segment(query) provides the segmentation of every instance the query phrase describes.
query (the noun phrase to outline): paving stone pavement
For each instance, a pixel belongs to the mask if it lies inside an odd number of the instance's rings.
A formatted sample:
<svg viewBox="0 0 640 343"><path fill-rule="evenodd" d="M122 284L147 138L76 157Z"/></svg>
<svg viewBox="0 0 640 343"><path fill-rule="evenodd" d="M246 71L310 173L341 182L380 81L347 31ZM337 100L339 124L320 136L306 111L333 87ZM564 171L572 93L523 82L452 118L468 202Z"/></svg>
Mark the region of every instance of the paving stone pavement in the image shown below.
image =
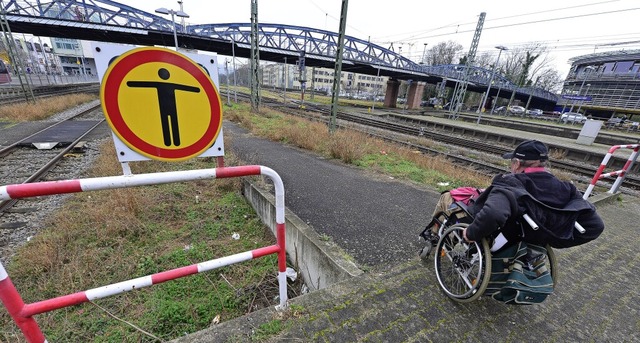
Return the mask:
<svg viewBox="0 0 640 343"><path fill-rule="evenodd" d="M432 262L422 263L415 254L408 258L400 257L380 261L371 271L332 286L292 299L287 310L280 313L273 308L264 309L234 320L225 322L175 341L182 342L446 342L640 342L640 303L639 299L640 269L639 234L640 198L624 195L620 199L597 205L606 225L605 231L599 239L582 246L556 251L559 268L559 280L554 293L542 304L527 306L505 305L486 297L467 304L456 303L445 296L437 285ZM416 226L403 227L405 222L400 221L397 227L388 230L410 231L411 238L418 234ZM288 163L295 167L297 157L287 156ZM256 150L254 157L259 162L261 153ZM362 258L368 262L371 255L363 254ZM235 137L232 145L237 145L239 141Z"/></svg>

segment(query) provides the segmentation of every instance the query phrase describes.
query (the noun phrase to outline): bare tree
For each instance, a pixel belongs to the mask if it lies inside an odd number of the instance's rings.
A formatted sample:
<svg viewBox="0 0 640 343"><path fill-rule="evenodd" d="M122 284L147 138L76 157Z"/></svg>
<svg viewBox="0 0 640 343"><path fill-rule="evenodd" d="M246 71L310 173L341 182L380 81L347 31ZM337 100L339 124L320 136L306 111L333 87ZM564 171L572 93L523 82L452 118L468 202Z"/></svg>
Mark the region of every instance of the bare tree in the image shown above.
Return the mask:
<svg viewBox="0 0 640 343"><path fill-rule="evenodd" d="M463 50L463 46L457 42L451 41L447 41L445 42L441 42L435 45L431 48L427 50L426 55L426 60L427 64L434 65L450 64L454 63L456 56Z"/></svg>
<svg viewBox="0 0 640 343"><path fill-rule="evenodd" d="M542 88L551 91L556 91L562 80L559 72L552 67L553 60L549 55L549 50L547 46L540 43L534 43L527 45L510 49L507 53L503 54L504 58L500 61L500 68L504 71L504 76L520 86L533 86Z"/></svg>
<svg viewBox="0 0 640 343"><path fill-rule="evenodd" d="M476 55L474 62L474 66L484 68L490 70L492 69L496 61L496 56L486 51Z"/></svg>
<svg viewBox="0 0 640 343"><path fill-rule="evenodd" d="M555 68L549 67L536 71L536 76L534 81L533 86L541 88L551 92L558 93L562 90L563 79L559 72Z"/></svg>

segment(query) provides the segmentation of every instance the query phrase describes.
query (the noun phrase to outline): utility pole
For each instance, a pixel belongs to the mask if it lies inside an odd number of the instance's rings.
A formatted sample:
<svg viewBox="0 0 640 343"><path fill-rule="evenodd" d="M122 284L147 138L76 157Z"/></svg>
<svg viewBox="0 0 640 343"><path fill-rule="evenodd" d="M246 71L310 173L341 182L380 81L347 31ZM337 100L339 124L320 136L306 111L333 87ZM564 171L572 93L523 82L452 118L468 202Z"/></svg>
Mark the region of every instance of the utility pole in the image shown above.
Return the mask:
<svg viewBox="0 0 640 343"><path fill-rule="evenodd" d="M237 71L236 73L235 54L235 41L233 36L232 39L232 55L233 63L232 61L233 75L234 95L234 102L236 103L238 102L237 97L237 84L236 77Z"/></svg>
<svg viewBox="0 0 640 343"><path fill-rule="evenodd" d="M346 25L348 4L348 0L342 0L341 14L338 41L338 48L336 52L336 58L334 72L334 78L332 88L332 96L331 113L329 131L331 133L335 132L338 102L338 97L340 90L340 86L342 66L342 61L344 46L344 42Z"/></svg>
<svg viewBox="0 0 640 343"><path fill-rule="evenodd" d="M184 33L185 31L185 17L181 17L181 32ZM177 3L179 4L180 12L182 12L184 13L183 5L183 1L182 0L178 0Z"/></svg>
<svg viewBox="0 0 640 343"><path fill-rule="evenodd" d="M230 94L229 75L229 68L228 70L229 61L227 58L225 61L226 85L227 83L227 105L230 106L231 106L230 101Z"/></svg>
<svg viewBox="0 0 640 343"><path fill-rule="evenodd" d="M0 28L2 31L6 44L12 68L14 68L27 102L35 103L35 97L30 83L25 73L26 69L23 64L21 59L18 55L18 53L9 24L6 18L6 13L4 9L4 5L2 0L0 0Z"/></svg>
<svg viewBox="0 0 640 343"><path fill-rule="evenodd" d="M299 73L299 80L301 87L301 102L300 107L304 109L304 99L306 84L306 77L305 56L305 52L304 50L300 52L300 56L298 61Z"/></svg>
<svg viewBox="0 0 640 343"><path fill-rule="evenodd" d="M316 66L312 67L312 73L311 90L311 100L314 100L315 86L315 67Z"/></svg>
<svg viewBox="0 0 640 343"><path fill-rule="evenodd" d="M286 103L286 93L288 73L287 72L287 57L284 57L283 74L283 103Z"/></svg>
<svg viewBox="0 0 640 343"><path fill-rule="evenodd" d="M490 79L488 83L487 90L484 96L481 104L477 111L478 115L477 124L480 124L482 113L484 110L486 103L487 99L489 98L489 94L491 89L492 83L495 76L495 71L497 66L499 62L502 51L507 50L509 49L503 46L497 46L494 48L499 49L499 53L495 63L492 69Z"/></svg>
<svg viewBox="0 0 640 343"><path fill-rule="evenodd" d="M468 84L468 80L470 69L473 65L475 60L475 56L479 42L486 13L482 12L479 18L476 29L466 61L463 73L463 79L460 81L450 105L450 114L449 118L457 119L459 115L459 111L463 104Z"/></svg>
<svg viewBox="0 0 640 343"><path fill-rule="evenodd" d="M258 73L259 69L259 59L258 36L258 0L251 0L251 101L252 111L257 112L259 108L260 100L259 81L259 77Z"/></svg>
<svg viewBox="0 0 640 343"><path fill-rule="evenodd" d="M372 102L371 111L372 113L375 109L375 104L376 98L378 94L378 90L376 86L376 90L374 95L373 98ZM375 85L377 85L378 80L380 73L380 66L378 65L376 78L375 83L376 81Z"/></svg>
<svg viewBox="0 0 640 343"><path fill-rule="evenodd" d="M426 64L426 51L428 43L424 43L424 47L422 56L421 61L419 64Z"/></svg>

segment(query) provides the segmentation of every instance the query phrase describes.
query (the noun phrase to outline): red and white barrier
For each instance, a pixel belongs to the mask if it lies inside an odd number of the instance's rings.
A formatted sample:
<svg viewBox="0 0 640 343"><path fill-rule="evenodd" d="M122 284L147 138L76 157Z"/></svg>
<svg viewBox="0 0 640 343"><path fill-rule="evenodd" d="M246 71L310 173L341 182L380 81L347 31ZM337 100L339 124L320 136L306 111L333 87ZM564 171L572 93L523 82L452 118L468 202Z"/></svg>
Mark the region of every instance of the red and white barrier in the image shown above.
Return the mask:
<svg viewBox="0 0 640 343"><path fill-rule="evenodd" d="M638 156L640 148L640 144L632 144L628 145L617 145L611 147L601 163L590 184L584 194L582 199L587 199L593 190L598 180L609 177L618 176L608 193L615 193L623 182L626 174L636 160ZM614 153L618 149L633 149L633 151L621 170L603 174L602 173L606 167Z"/></svg>
<svg viewBox="0 0 640 343"><path fill-rule="evenodd" d="M275 186L276 232L276 245L269 246L155 274L29 304L25 304L13 284L1 262L0 263L0 299L24 335L28 342L47 342L41 330L32 316L38 314L106 297L226 266L272 254L278 254L279 308L287 307L285 228L284 186L278 174L270 168L262 166L240 166L209 169L108 177L0 186L0 201L21 198L58 194L110 189L208 179L261 175L269 177Z"/></svg>

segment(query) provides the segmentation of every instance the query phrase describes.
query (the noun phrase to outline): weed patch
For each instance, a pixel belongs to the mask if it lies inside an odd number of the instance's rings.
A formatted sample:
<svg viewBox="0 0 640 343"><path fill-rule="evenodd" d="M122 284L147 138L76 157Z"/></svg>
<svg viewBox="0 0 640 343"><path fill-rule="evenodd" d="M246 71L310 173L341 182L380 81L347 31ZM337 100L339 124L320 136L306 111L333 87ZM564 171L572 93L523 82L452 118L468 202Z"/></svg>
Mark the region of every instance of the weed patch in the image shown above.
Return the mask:
<svg viewBox="0 0 640 343"><path fill-rule="evenodd" d="M47 118L66 109L97 99L97 95L80 93L78 94L73 94L40 99L36 100L35 104L32 103L22 104L23 103L6 105L0 107L0 120L5 120L13 122L18 122L42 120Z"/></svg>
<svg viewBox="0 0 640 343"><path fill-rule="evenodd" d="M239 104L237 112L225 118L234 121L256 134L269 139L282 142L315 152L327 157L332 158L370 170L397 178L411 181L432 187L440 191L461 186L486 187L490 182L490 178L475 172L459 167L442 157L425 155L405 147L399 146L348 128L336 130L333 134L329 133L326 124L314 122L268 109L258 114L251 113L246 104ZM416 144L421 144L437 149L438 145L431 141L418 141L414 140Z"/></svg>
<svg viewBox="0 0 640 343"><path fill-rule="evenodd" d="M240 179L232 178L75 194L57 214L42 228L37 236L18 251L7 268L15 285L27 303L81 291L223 257L275 244L275 239L269 229L265 227L240 192ZM277 256L271 255L166 282L150 287L39 315L37 319L49 341L87 342L133 342L167 340L209 327L217 315L223 321L238 317L266 306L277 304ZM164 171L209 168L215 167L212 159L198 159L180 163L143 162L130 164L134 174ZM111 143L103 147L101 156L90 176L95 177L117 175L121 172ZM12 341L21 336L8 314L0 312L0 341Z"/></svg>

